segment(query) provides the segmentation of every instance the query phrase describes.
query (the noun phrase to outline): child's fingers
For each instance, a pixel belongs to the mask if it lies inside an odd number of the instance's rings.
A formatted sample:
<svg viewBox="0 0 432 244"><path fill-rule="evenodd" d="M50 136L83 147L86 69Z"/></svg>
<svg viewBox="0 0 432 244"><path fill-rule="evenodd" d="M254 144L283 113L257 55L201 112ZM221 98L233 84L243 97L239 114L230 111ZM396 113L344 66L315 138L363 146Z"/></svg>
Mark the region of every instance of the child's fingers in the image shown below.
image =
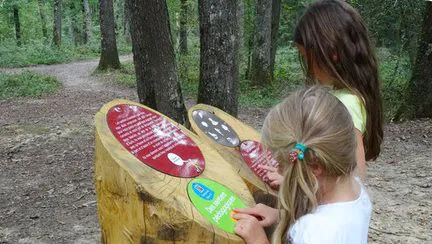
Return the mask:
<svg viewBox="0 0 432 244"><path fill-rule="evenodd" d="M273 166L268 165L264 165L262 164L257 166L260 168L266 170L269 172L277 172L278 168Z"/></svg>
<svg viewBox="0 0 432 244"><path fill-rule="evenodd" d="M242 213L234 213L230 216L233 218L240 221L241 220L251 220L256 218L251 215Z"/></svg>
<svg viewBox="0 0 432 244"><path fill-rule="evenodd" d="M256 214L256 212L255 208L237 208L232 210L234 211L232 212L237 213L242 213L252 215Z"/></svg>
<svg viewBox="0 0 432 244"><path fill-rule="evenodd" d="M275 180L272 181L268 184L273 187L276 187L280 185L279 181Z"/></svg>

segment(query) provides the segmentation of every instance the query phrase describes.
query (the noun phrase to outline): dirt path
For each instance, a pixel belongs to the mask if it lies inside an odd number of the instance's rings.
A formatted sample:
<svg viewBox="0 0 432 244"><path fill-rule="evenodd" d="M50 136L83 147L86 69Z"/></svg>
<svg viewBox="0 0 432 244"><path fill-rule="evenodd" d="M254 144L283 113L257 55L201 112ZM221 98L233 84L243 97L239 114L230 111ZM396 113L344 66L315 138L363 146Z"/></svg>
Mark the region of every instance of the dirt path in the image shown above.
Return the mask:
<svg viewBox="0 0 432 244"><path fill-rule="evenodd" d="M54 65L0 71L17 72L28 69L58 77L63 83L63 88L55 94L36 99L24 98L0 101L0 243L96 243L100 240L93 180L93 160L94 148L92 120L94 115L104 103L116 98L137 99L135 90L109 84L97 77L90 76L97 64L97 60ZM374 211L370 233L370 243L432 243L432 120L421 120L386 126L386 140L380 160L369 165L369 187L374 204ZM240 119L259 129L267 110L261 109L241 109ZM124 61L132 58L123 56Z"/></svg>

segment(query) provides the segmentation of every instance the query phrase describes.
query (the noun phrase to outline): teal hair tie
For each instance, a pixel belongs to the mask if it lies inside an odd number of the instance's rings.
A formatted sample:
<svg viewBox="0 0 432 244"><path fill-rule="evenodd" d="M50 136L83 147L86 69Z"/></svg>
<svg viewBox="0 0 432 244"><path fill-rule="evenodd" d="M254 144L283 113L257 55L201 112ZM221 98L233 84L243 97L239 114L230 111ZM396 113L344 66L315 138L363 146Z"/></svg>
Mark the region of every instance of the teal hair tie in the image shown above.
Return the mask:
<svg viewBox="0 0 432 244"><path fill-rule="evenodd" d="M299 150L300 151L298 155L298 159L303 160L304 160L304 155L305 151L309 148L303 144L299 143L297 143L295 147L295 149Z"/></svg>

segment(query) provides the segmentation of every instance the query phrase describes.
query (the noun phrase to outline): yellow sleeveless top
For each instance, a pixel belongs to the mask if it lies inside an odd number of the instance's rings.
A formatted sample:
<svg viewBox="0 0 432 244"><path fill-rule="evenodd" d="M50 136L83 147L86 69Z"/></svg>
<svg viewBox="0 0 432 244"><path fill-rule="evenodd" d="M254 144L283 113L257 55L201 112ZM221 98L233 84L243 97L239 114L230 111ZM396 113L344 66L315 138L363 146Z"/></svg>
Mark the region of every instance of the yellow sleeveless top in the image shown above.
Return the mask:
<svg viewBox="0 0 432 244"><path fill-rule="evenodd" d="M364 134L366 129L366 116L367 118L366 110L363 103L358 96L352 94L349 90L345 89L340 89L336 90L331 90L331 93L337 97L345 106L349 112L352 118L355 128L359 130L362 134Z"/></svg>

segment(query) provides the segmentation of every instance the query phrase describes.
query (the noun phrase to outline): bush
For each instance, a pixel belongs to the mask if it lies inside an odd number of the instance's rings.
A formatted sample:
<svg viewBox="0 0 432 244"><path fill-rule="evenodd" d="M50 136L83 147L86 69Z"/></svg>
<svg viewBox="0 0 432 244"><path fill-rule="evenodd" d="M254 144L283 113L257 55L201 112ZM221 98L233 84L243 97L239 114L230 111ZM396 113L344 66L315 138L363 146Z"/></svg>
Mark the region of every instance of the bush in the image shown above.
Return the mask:
<svg viewBox="0 0 432 244"><path fill-rule="evenodd" d="M18 74L6 73L0 73L0 99L6 99L16 97L29 96L34 97L38 97L45 94L55 92L60 86L60 82L56 79L50 76L40 74L26 71Z"/></svg>
<svg viewBox="0 0 432 244"><path fill-rule="evenodd" d="M378 57L380 66L379 68L380 78L382 83L381 87L384 109L384 114L386 119L390 121L393 120L399 111L400 107L405 103L408 92L408 87L411 76L411 71L412 69L408 54L396 55L392 54L387 51L380 50L378 53Z"/></svg>
<svg viewBox="0 0 432 244"><path fill-rule="evenodd" d="M4 68L19 67L23 67L40 64L53 64L69 62L75 60L80 60L92 58L96 58L100 56L100 44L98 41L94 41L86 45L75 46L64 42L60 48L47 44L45 44L41 41L31 41L19 47L12 40L4 42L0 45L0 67ZM118 49L120 54L127 54L131 52L131 46L124 42L118 42Z"/></svg>

